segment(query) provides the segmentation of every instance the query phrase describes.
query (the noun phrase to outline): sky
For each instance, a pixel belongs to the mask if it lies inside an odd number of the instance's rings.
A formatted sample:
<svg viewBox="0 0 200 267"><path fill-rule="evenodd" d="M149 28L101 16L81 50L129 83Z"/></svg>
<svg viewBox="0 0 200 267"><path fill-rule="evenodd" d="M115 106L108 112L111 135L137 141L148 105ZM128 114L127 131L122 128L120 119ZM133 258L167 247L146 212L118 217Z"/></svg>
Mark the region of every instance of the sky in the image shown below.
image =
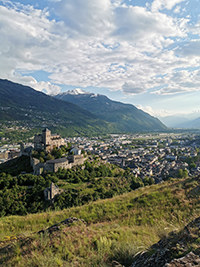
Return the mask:
<svg viewBox="0 0 200 267"><path fill-rule="evenodd" d="M30 86L35 89L50 94L54 94L78 88L91 92L106 95L113 100L132 104L156 117L178 114L200 114L200 0L154 0L150 1L140 0L15 0L11 1L5 0L0 0L0 78Z"/></svg>

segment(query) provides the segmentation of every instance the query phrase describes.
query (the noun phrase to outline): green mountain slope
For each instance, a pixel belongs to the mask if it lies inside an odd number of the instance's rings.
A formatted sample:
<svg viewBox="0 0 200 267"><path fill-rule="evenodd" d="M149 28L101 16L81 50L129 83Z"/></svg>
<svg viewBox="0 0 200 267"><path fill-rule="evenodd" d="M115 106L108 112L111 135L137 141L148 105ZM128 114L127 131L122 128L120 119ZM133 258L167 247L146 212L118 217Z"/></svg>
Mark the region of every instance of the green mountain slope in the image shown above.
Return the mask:
<svg viewBox="0 0 200 267"><path fill-rule="evenodd" d="M124 132L143 131L148 131L163 130L167 127L156 118L138 109L133 105L110 100L109 98L103 95L97 95L81 91L81 93L77 92L75 88L70 94L70 91L56 95L55 96L56 98L71 102L89 111L97 116L101 119L114 123L119 130Z"/></svg>
<svg viewBox="0 0 200 267"><path fill-rule="evenodd" d="M7 80L0 80L0 122L11 121L19 122L25 126L40 127L47 126L52 129L55 128L55 129L59 128L67 133L74 134L88 134L109 133L115 131L115 129L111 124L101 120L93 114L88 111L77 106L69 102L62 101L26 86L21 85Z"/></svg>

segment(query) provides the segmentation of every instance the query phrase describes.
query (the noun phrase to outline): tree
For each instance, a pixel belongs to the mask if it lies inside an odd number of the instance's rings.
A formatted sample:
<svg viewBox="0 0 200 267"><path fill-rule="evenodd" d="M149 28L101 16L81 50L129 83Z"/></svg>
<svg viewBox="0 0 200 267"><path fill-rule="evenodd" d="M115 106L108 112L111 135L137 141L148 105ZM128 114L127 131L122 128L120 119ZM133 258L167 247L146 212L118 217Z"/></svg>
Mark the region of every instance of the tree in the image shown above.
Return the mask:
<svg viewBox="0 0 200 267"><path fill-rule="evenodd" d="M44 151L40 152L40 157L44 158L45 157L45 153L43 152Z"/></svg>
<svg viewBox="0 0 200 267"><path fill-rule="evenodd" d="M196 168L196 164L193 162L191 162L189 166L190 170L194 168Z"/></svg>
<svg viewBox="0 0 200 267"><path fill-rule="evenodd" d="M56 153L55 158L61 158L63 154L63 153L61 149L58 149Z"/></svg>
<svg viewBox="0 0 200 267"><path fill-rule="evenodd" d="M188 172L185 168L183 171L183 178L189 177L188 176Z"/></svg>
<svg viewBox="0 0 200 267"><path fill-rule="evenodd" d="M44 159L41 157L39 158L40 162L40 163L44 163Z"/></svg>
<svg viewBox="0 0 200 267"><path fill-rule="evenodd" d="M183 171L184 170L180 169L178 171L178 178L183 178Z"/></svg>
<svg viewBox="0 0 200 267"><path fill-rule="evenodd" d="M131 176L131 182L130 186L132 190L134 190L140 187L143 187L144 185L144 184L140 178L136 178L135 176Z"/></svg>
<svg viewBox="0 0 200 267"><path fill-rule="evenodd" d="M126 169L124 173L124 177L126 177L130 175L130 168L129 167L127 168Z"/></svg>
<svg viewBox="0 0 200 267"><path fill-rule="evenodd" d="M187 169L181 170L183 169L179 169L178 174L179 179L180 178L184 178L188 177L188 173Z"/></svg>
<svg viewBox="0 0 200 267"><path fill-rule="evenodd" d="M53 155L49 154L47 156L47 160L51 160L55 159Z"/></svg>

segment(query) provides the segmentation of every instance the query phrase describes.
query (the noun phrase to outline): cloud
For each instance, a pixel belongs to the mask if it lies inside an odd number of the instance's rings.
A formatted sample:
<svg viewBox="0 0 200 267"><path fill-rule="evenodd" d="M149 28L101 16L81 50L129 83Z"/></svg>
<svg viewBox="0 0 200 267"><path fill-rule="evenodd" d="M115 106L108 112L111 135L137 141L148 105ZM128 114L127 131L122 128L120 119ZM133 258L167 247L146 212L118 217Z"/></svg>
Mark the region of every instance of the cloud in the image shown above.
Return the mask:
<svg viewBox="0 0 200 267"><path fill-rule="evenodd" d="M165 9L171 10L174 6L186 0L154 0L152 4L151 9L153 12Z"/></svg>
<svg viewBox="0 0 200 267"><path fill-rule="evenodd" d="M183 43L181 47L177 48L175 51L176 54L183 57L199 57L195 59L199 60L198 61L199 63L200 52L200 48L199 50L200 44L200 40L198 39L194 39ZM199 32L200 34L200 31Z"/></svg>
<svg viewBox="0 0 200 267"><path fill-rule="evenodd" d="M83 35L92 36L96 36L97 32L100 36L108 31L109 32L112 28L112 8L110 0L83 0L85 1L79 0L60 0L55 6L56 13L64 22L69 31L72 32Z"/></svg>
<svg viewBox="0 0 200 267"><path fill-rule="evenodd" d="M136 83L132 81L128 81L127 83L126 81L122 87L124 93L127 94L140 94L144 92L146 91L144 90L146 89L137 87L137 84Z"/></svg>
<svg viewBox="0 0 200 267"><path fill-rule="evenodd" d="M174 13L178 13L176 14L180 13L180 8L182 7L178 6L177 6L174 11Z"/></svg>
<svg viewBox="0 0 200 267"><path fill-rule="evenodd" d="M147 113L155 117L163 117L171 115L172 114L168 111L163 109L154 109L150 106L145 106L145 107L141 105L137 105L137 108L142 110Z"/></svg>
<svg viewBox="0 0 200 267"><path fill-rule="evenodd" d="M189 18L179 19L171 15L167 15L159 11L162 7L171 8L182 1L154 1L152 6L157 7L154 12L144 7L129 6L121 1L101 0L61 0L52 4L56 13L56 20L51 19L53 10L37 9L29 5L21 5L13 3L5 6L0 5L0 70L2 77L26 83L39 90L45 90L49 93L60 90L60 85L64 84L82 88L90 86L99 87L106 87L112 90L121 90L126 94L140 94L149 91L158 86L163 86L163 88L153 93L160 94L174 94L180 92L187 92L198 89L197 75L178 75L176 69L200 65L199 40L193 40L193 42L186 42L188 34L191 30L188 26ZM38 82L29 74L35 71L41 70L48 73L49 82ZM30 81L25 81L25 77Z"/></svg>
<svg viewBox="0 0 200 267"><path fill-rule="evenodd" d="M26 76L14 75L16 76L11 76L10 79L11 80L14 82L22 84L30 87L35 89L36 90L40 91L44 91L48 94L52 95L53 94L57 94L61 91L61 87L54 84L49 83L51 82L47 82L41 81L42 82L37 82L37 80L30 76Z"/></svg>
<svg viewBox="0 0 200 267"><path fill-rule="evenodd" d="M200 91L200 70L196 70L192 72L187 70L183 70L172 73L171 73L167 75L160 80L160 84L167 84L169 85L159 90L152 92L153 94L164 95L171 95L190 92Z"/></svg>
<svg viewBox="0 0 200 267"><path fill-rule="evenodd" d="M155 13L146 10L146 8L140 7L126 7L122 6L117 8L115 14L115 21L116 29L114 33L116 35L124 38L129 40L133 40L137 42L138 40L143 41L147 41L150 37L150 42L154 38L158 38L161 36L165 37L174 36L183 36L186 34L177 26L178 22L171 17L168 16L159 12Z"/></svg>
<svg viewBox="0 0 200 267"><path fill-rule="evenodd" d="M193 25L188 25L188 26L187 29L188 27L188 32L192 32L194 34L200 35L200 21L197 21L197 23Z"/></svg>

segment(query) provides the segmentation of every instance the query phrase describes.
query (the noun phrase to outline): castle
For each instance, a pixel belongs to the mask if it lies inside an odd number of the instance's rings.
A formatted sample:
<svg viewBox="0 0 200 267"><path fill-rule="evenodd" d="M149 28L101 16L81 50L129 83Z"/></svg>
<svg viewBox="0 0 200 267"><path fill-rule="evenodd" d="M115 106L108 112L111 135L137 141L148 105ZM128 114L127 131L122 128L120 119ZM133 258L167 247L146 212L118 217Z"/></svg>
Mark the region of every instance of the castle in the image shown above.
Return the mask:
<svg viewBox="0 0 200 267"><path fill-rule="evenodd" d="M38 159L34 158L31 157L31 165L33 168L33 174L35 175L39 175L43 173L41 172L47 171L56 172L60 169L58 168L65 169L70 169L74 166L80 165L84 164L84 163L87 158L85 158L82 154L80 155L69 155L66 157L58 159L50 160L49 160L44 163L40 163L40 162Z"/></svg>
<svg viewBox="0 0 200 267"><path fill-rule="evenodd" d="M44 171L58 172L59 168L64 169L69 169L75 166L84 164L84 161L88 158L86 158L81 154L81 150L75 147L69 151L74 153L65 157L61 158L52 160L48 160L42 164L38 159L31 157L31 166L33 167L33 171L34 175L39 175ZM46 152L50 152L52 151L54 147L59 147L63 145L64 145L64 140L61 138L59 134L56 134L52 135L50 130L46 128L42 131L42 134L36 135L35 134L34 141L34 150L38 151L45 150Z"/></svg>
<svg viewBox="0 0 200 267"><path fill-rule="evenodd" d="M59 134L51 134L51 131L49 129L45 128L42 132L42 134L36 135L35 134L34 141L34 150L38 151L43 150L47 151L48 152L52 151L54 147L61 147L59 146L64 145L64 141L63 138L61 138Z"/></svg>

